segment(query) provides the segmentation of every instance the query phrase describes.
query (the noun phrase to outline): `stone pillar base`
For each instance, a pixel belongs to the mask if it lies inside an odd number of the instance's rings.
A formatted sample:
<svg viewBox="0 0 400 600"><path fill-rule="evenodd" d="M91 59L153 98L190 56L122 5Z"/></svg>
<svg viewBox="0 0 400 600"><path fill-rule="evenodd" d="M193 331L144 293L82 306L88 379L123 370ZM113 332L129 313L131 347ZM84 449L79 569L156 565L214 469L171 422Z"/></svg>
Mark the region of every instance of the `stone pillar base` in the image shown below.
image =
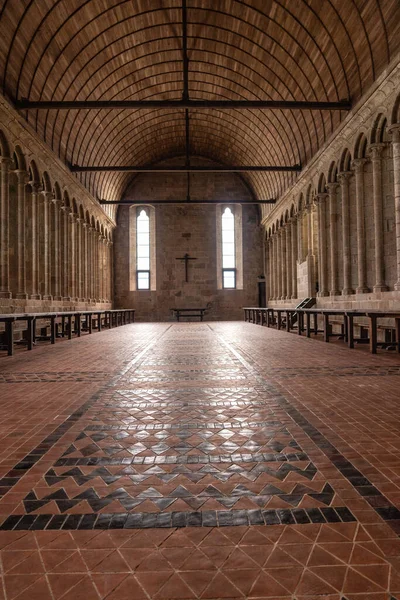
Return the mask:
<svg viewBox="0 0 400 600"><path fill-rule="evenodd" d="M0 291L0 298L12 299L12 295L11 292L7 291Z"/></svg>
<svg viewBox="0 0 400 600"><path fill-rule="evenodd" d="M352 295L354 294L354 290L350 288L344 288L342 291L342 295L346 296L348 295Z"/></svg>
<svg viewBox="0 0 400 600"><path fill-rule="evenodd" d="M341 295L341 291L337 290L331 290L329 294L331 296L336 296Z"/></svg>
<svg viewBox="0 0 400 600"><path fill-rule="evenodd" d="M44 300L50 301L54 298L50 295L45 295L41 298Z"/></svg>
<svg viewBox="0 0 400 600"><path fill-rule="evenodd" d="M396 291L400 291L400 281L399 281L395 283L394 286L394 290Z"/></svg>
<svg viewBox="0 0 400 600"><path fill-rule="evenodd" d="M67 302L71 301L71 297L63 297L62 300L65 301L69 301Z"/></svg>
<svg viewBox="0 0 400 600"><path fill-rule="evenodd" d="M41 299L41 295L39 294L32 294L31 296L30 294L30 299L39 300Z"/></svg>
<svg viewBox="0 0 400 600"><path fill-rule="evenodd" d="M360 288L356 288L356 292L357 294L366 293L370 292L369 288L367 287L358 287Z"/></svg>
<svg viewBox="0 0 400 600"><path fill-rule="evenodd" d="M386 284L382 284L380 285L375 285L373 288L373 292L375 293L388 291L388 286L384 285Z"/></svg>
<svg viewBox="0 0 400 600"><path fill-rule="evenodd" d="M329 292L327 291L321 291L317 293L317 296L320 297L325 297L329 296Z"/></svg>
<svg viewBox="0 0 400 600"><path fill-rule="evenodd" d="M22 293L17 293L15 296L16 299L24 299L22 300L28 299L28 294L25 292L20 292Z"/></svg>
<svg viewBox="0 0 400 600"><path fill-rule="evenodd" d="M61 301L63 300L62 296L54 296L53 299L53 301Z"/></svg>

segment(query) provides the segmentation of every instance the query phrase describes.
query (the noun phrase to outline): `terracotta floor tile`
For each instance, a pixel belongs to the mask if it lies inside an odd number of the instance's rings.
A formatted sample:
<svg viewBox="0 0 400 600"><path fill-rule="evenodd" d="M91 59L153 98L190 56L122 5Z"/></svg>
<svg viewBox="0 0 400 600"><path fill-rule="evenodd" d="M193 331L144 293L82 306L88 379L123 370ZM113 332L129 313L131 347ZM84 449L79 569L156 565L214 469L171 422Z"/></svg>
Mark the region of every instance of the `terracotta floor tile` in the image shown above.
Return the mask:
<svg viewBox="0 0 400 600"><path fill-rule="evenodd" d="M12 374L33 373L42 380L36 384L0 383L1 396L19 408L12 415L0 406L0 418L6 435L0 438L0 476L18 477L15 466L74 412L89 403L68 431L53 441L39 460L0 502L0 521L13 514L43 514L41 523L47 523L47 514L100 515L107 529L0 531L0 549L8 600L20 599L109 600L196 598L268 598L272 600L341 600L341 589L347 600L387 600L386 591L400 595L400 549L395 520L383 522L378 509L389 501L396 507L400 497L400 436L392 419L397 409L398 377L390 376L388 368L398 368L393 355L380 354L374 358L361 351L354 354L334 344L322 344L246 323L138 324L91 339L84 337L85 361L77 359L74 340L51 353L41 345L32 354L19 352L10 362L0 357L0 365ZM123 529L125 513L147 514L147 528ZM350 479L363 476L387 497L360 493L360 485ZM68 384L46 382L48 372L76 374ZM82 368L102 375L98 383L82 383L78 374ZM179 519L179 510L187 516L188 522L176 528L161 519ZM337 515L346 506L356 521L339 523ZM18 418L34 400L36 410L29 422ZM260 453L285 455L285 460L260 459ZM220 527L191 526L200 517ZM269 518L268 525L249 525L248 519ZM351 477L340 471L340 464L350 464ZM136 359L150 338L157 342ZM120 515L120 521L106 521L109 514ZM61 465L60 459L85 463ZM45 505L29 505L35 498L44 501ZM84 491L89 497L73 500ZM138 465L135 456L147 461ZM134 455L129 450L141 444ZM59 497L45 499L56 491Z"/></svg>
<svg viewBox="0 0 400 600"><path fill-rule="evenodd" d="M136 600L148 600L148 597L133 575L129 575L107 596L107 600L132 600L133 597Z"/></svg>

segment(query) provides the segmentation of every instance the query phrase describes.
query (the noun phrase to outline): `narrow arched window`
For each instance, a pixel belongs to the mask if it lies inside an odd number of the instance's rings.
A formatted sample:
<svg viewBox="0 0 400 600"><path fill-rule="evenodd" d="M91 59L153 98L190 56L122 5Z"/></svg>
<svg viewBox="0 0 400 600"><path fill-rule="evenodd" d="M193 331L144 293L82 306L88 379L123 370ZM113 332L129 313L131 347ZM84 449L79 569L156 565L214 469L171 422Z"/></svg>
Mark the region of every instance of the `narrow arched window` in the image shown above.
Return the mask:
<svg viewBox="0 0 400 600"><path fill-rule="evenodd" d="M235 217L231 209L227 206L222 215L222 278L223 288L228 289L232 289L236 288L236 261L235 238Z"/></svg>
<svg viewBox="0 0 400 600"><path fill-rule="evenodd" d="M138 290L150 290L150 219L145 209L139 209L138 212L136 222L136 263L137 285Z"/></svg>

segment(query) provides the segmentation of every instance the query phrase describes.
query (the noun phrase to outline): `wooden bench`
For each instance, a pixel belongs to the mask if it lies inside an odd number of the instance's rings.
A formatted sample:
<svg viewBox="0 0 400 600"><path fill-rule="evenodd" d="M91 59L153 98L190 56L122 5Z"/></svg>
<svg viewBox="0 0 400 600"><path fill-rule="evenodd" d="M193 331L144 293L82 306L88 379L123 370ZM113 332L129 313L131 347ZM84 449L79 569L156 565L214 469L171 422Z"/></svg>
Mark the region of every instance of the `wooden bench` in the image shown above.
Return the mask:
<svg viewBox="0 0 400 600"><path fill-rule="evenodd" d="M203 318L206 308L171 308L172 313L176 316L178 323L181 318L191 318L189 317L199 318L203 322Z"/></svg>
<svg viewBox="0 0 400 600"><path fill-rule="evenodd" d="M80 337L83 330L91 334L94 328L101 331L103 325L109 327L122 325L134 322L135 309L117 309L115 310L73 311L42 313L28 313L0 314L0 324L4 322L4 343L0 344L0 348L6 349L9 356L14 355L14 339L16 322L26 322L25 328L20 330L26 334L22 341L30 351L37 342L47 340L54 344L57 337L72 339L73 335ZM37 335L37 321L42 322L49 322L49 324L41 325L41 334ZM46 331L50 327L49 335Z"/></svg>
<svg viewBox="0 0 400 600"><path fill-rule="evenodd" d="M278 330L285 328L289 332L294 329L292 315L297 314L297 331L300 336L305 330L307 338L313 334L323 333L324 342L329 342L330 338L335 337L342 339L348 344L349 348L354 348L355 342L362 343L369 343L371 353L376 353L378 347L397 349L400 354L400 311L355 310L339 309L320 309L316 308L306 309L266 308L244 307L244 317L246 321L261 325L265 323L268 327L276 325ZM380 329L384 331L391 330L391 341L378 341L378 333ZM334 333L332 329L332 323L341 325L341 333ZM389 319L395 324L379 324L380 319ZM360 327L360 338L355 338L355 327ZM323 328L319 330L318 317L322 318ZM357 322L358 318L365 318L363 323ZM368 327L368 337L362 334Z"/></svg>

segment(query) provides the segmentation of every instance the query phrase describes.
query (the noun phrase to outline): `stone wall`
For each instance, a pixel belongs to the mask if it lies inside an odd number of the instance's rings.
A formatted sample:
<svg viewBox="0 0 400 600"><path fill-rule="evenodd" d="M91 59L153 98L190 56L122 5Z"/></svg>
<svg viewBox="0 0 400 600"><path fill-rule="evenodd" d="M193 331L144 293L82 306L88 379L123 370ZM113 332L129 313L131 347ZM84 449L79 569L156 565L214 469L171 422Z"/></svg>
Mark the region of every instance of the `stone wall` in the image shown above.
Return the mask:
<svg viewBox="0 0 400 600"><path fill-rule="evenodd" d="M398 310L400 303L400 69L398 56L349 114L333 136L303 170L295 184L272 206L263 206L265 234L267 296L269 305L296 306L306 295L317 297L317 307L363 309Z"/></svg>
<svg viewBox="0 0 400 600"><path fill-rule="evenodd" d="M218 289L217 270L217 226L216 205L179 206L175 204L159 205L155 206L156 272L156 289L152 291L135 291L132 282L132 272L136 271L132 259L129 228L135 225L136 206L123 206L119 208L117 218L117 233L114 246L115 307L135 307L137 320L171 320L171 308L199 307L208 306L207 320L228 319L243 319L241 307L257 303L257 278L262 272L262 236L259 224L258 209L255 205L242 206L243 265L237 265L243 268L243 289L230 290ZM226 174L191 175L191 198L227 203L233 200L249 201L251 197L246 187L238 177ZM167 174L143 175L137 177L125 197L142 201L145 205L160 199L180 200L186 197L186 175ZM188 268L188 282L185 281L185 263L176 259L186 254L197 259L190 262Z"/></svg>

